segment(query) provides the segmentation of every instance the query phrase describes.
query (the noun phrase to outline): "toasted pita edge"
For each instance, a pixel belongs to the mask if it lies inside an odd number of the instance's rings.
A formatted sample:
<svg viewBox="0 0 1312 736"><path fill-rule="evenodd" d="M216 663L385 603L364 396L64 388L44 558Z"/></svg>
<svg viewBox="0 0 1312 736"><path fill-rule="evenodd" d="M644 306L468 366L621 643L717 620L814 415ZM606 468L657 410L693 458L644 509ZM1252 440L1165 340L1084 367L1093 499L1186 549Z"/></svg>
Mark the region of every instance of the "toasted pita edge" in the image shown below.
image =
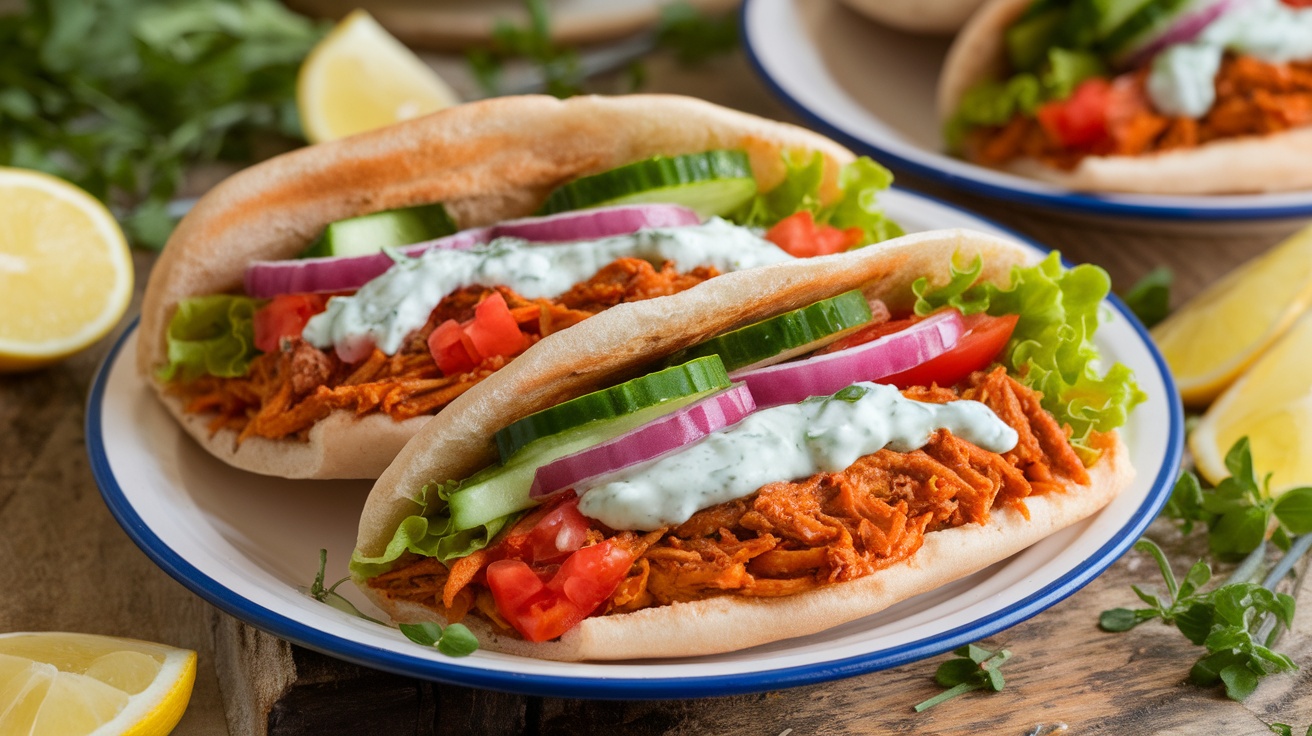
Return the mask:
<svg viewBox="0 0 1312 736"><path fill-rule="evenodd" d="M975 10L982 4L982 0L841 0L846 6L879 23L915 33L936 34L949 34L961 29Z"/></svg>
<svg viewBox="0 0 1312 736"><path fill-rule="evenodd" d="M722 332L854 289L862 289L868 297L880 298L896 310L913 305L912 282L924 275L933 285L947 283L953 258L967 264L979 256L983 262L982 278L1000 284L1009 284L1012 267L1035 260L1034 252L1010 240L969 230L954 229L917 233L845 253L794 261L722 275L679 294L652 300L618 305L568 330L550 335L498 372L476 385L434 418L402 450L372 488L361 514L356 551L367 558L380 555L404 518L416 512L412 498L426 483L467 477L496 459L493 433L516 420L566 400L641 373L663 357Z"/></svg>
<svg viewBox="0 0 1312 736"><path fill-rule="evenodd" d="M163 395L164 386L152 377L157 366L166 361L166 327L180 299L238 290L250 261L294 258L328 222L376 211L442 200L463 228L531 214L550 190L567 180L659 154L674 155L723 148L747 150L761 187L769 189L784 178L784 152L818 151L826 158L825 196L836 197L838 169L855 158L851 152L827 138L798 127L723 108L701 100L671 95L636 95L623 97L576 97L563 101L543 96L506 97L466 104L373 132L293 151L243 170L209 191L179 224L151 272L144 298L137 355L138 372ZM339 410L310 432L308 440L246 440L235 450L233 433L200 431L193 420L182 422L201 445L221 459L254 472L294 478L377 477L388 454L423 423L412 420L393 424Z"/></svg>
<svg viewBox="0 0 1312 736"><path fill-rule="evenodd" d="M1088 156L1075 168L1067 172L1034 159L1019 159L1004 167L1007 171L1072 190L1157 194L1197 195L1278 192L1312 188L1312 167L1305 165L1312 156L1312 126L1268 135L1220 139L1191 149L1161 152L1137 156ZM950 119L968 90L982 80L1002 77L1006 69L1005 30L1023 13L1032 0L992 0L971 18L952 45L945 60L937 91L938 115L943 122Z"/></svg>
<svg viewBox="0 0 1312 736"><path fill-rule="evenodd" d="M987 524L973 524L926 534L921 548L907 559L854 581L833 584L792 596L765 599L727 596L645 609L632 613L589 618L557 640L537 644L497 634L484 620L468 617L464 622L477 636L483 649L534 658L567 661L604 661L686 657L717 654L816 633L880 612L895 604L964 577L1010 557L1050 535L1095 514L1129 486L1134 476L1127 449L1117 434L1113 444L1090 470L1091 482L1086 486L1069 485L1065 492L1025 499L1030 519L1012 507L993 512ZM398 623L446 622L436 611L415 603L391 601L364 585L367 596Z"/></svg>

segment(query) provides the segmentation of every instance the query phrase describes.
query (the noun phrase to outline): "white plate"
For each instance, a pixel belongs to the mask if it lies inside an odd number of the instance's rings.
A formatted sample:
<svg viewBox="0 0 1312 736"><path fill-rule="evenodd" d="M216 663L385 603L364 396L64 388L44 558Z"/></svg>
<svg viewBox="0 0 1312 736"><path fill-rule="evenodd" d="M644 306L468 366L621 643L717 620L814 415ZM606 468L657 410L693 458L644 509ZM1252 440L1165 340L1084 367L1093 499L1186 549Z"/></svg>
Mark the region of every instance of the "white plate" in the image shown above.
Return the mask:
<svg viewBox="0 0 1312 736"><path fill-rule="evenodd" d="M1312 216L1312 191L1234 196L1171 196L1081 193L963 161L945 154L934 99L939 73L950 39L920 36L881 26L832 0L745 0L741 19L742 39L748 56L758 73L778 96L819 130L888 166L954 188L1017 203L1077 213L1173 220L1253 220Z"/></svg>
<svg viewBox="0 0 1312 736"><path fill-rule="evenodd" d="M1183 421L1176 389L1142 327L1114 300L1097 341L1105 357L1133 367L1150 400L1136 409L1123 432L1139 477L1104 511L978 573L874 615L822 633L729 654L687 659L610 663L556 663L481 651L464 659L451 659L407 641L398 631L346 615L299 592L314 577L320 547L328 549L330 573L343 574L354 543L358 513L371 484L357 481L291 481L244 473L216 460L187 437L134 371L136 326L118 342L101 368L89 398L86 433L93 471L107 505L130 536L158 565L197 594L236 617L283 638L338 657L380 669L469 686L551 696L625 698L696 697L769 690L851 676L933 655L996 633L1051 606L1089 582L1130 547L1166 501L1180 461ZM985 220L918 195L893 190L881 197L891 215L910 230L961 226L1012 235ZM348 583L342 588L359 603L359 593Z"/></svg>

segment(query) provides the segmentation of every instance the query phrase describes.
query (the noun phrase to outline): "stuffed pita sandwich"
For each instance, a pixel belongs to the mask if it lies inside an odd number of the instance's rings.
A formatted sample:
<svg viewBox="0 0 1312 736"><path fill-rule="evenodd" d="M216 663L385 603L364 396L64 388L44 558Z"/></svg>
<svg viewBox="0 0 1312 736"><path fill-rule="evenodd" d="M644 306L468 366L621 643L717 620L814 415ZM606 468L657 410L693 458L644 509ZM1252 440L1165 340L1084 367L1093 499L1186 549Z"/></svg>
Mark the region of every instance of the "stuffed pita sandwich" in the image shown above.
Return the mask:
<svg viewBox="0 0 1312 736"><path fill-rule="evenodd" d="M1015 243L968 231L950 230L910 235L851 252L733 272L661 300L622 305L540 343L535 351L477 386L421 430L376 483L362 513L351 575L367 596L398 623L463 622L486 649L557 660L609 660L706 655L811 634L875 612L988 566L1099 510L1126 487L1134 474L1116 428L1143 397L1126 366L1101 364L1092 337L1110 280L1093 265L1064 269L1055 255L1041 261Z"/></svg>
<svg viewBox="0 0 1312 736"><path fill-rule="evenodd" d="M1305 3L1262 0L990 0L962 31L948 54L938 88L939 113L945 123L949 149L976 163L1009 170L1073 189L1161 194L1209 194L1287 191L1312 187L1312 169L1304 164L1312 155L1312 10Z"/></svg>
<svg viewBox="0 0 1312 736"><path fill-rule="evenodd" d="M173 415L205 449L231 465L258 473L299 478L376 478L414 432L480 381L535 351L537 342L620 304L664 297L731 271L863 245L900 233L875 205L875 195L892 181L886 170L813 133L686 98L654 95L613 98L502 98L464 105L375 132L295 151L242 171L209 192L179 224L150 276L143 306L137 367Z"/></svg>

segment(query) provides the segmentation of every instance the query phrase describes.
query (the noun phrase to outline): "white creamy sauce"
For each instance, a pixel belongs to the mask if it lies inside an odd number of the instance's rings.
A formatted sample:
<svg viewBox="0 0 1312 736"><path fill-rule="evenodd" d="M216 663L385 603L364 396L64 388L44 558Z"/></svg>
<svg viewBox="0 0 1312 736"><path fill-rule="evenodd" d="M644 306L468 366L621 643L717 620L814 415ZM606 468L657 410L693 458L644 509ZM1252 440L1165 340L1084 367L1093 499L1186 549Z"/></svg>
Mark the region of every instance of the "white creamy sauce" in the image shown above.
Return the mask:
<svg viewBox="0 0 1312 736"><path fill-rule="evenodd" d="M530 299L557 297L620 257L636 257L658 265L671 260L682 270L711 265L722 272L737 271L794 259L788 253L748 229L715 217L700 225L674 228L644 229L632 234L597 240L536 245L517 238L501 238L469 250L435 250L398 262L386 272L363 286L355 295L329 299L326 311L311 318L303 332L304 339L317 348L357 346L368 341L390 356L400 349L407 334L422 327L443 298L464 286L505 286Z"/></svg>
<svg viewBox="0 0 1312 736"><path fill-rule="evenodd" d="M906 399L895 386L859 383L835 396L759 410L737 424L712 434L669 455L597 479L577 489L580 493L579 511L615 529L649 530L684 522L699 510L750 495L771 482L800 480L819 473L843 471L861 457L885 448L907 453L925 445L934 431L943 428L980 447L1000 454L1015 447L1019 435L982 403L964 400L939 405Z"/></svg>
<svg viewBox="0 0 1312 736"><path fill-rule="evenodd" d="M1250 0L1237 9L1225 14L1209 25L1192 43L1174 45L1155 57L1147 84L1148 93L1157 109L1166 114L1198 118L1204 116L1215 102L1215 78L1226 50L1250 55L1271 63L1279 63L1312 58L1312 10L1294 8L1277 0Z"/></svg>

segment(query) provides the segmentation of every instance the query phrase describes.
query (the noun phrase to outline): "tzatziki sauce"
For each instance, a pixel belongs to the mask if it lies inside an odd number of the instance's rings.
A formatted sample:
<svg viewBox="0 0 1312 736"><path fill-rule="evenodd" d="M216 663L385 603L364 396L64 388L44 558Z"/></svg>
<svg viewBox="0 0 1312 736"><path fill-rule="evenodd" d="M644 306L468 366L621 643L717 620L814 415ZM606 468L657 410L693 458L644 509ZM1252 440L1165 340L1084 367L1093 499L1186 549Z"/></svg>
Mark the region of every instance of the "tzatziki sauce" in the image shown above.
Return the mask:
<svg viewBox="0 0 1312 736"><path fill-rule="evenodd" d="M700 510L750 495L769 483L805 479L814 474L843 471L861 457L885 448L907 453L925 445L936 430L943 428L982 448L999 453L1009 451L1018 443L1018 434L983 403L966 400L937 404L906 399L895 386L862 382L830 396L756 411L739 423L657 459L598 478L576 488L580 496L579 512L614 529L647 530L683 523Z"/></svg>
<svg viewBox="0 0 1312 736"><path fill-rule="evenodd" d="M318 348L357 346L367 341L389 356L398 352L408 334L422 327L443 298L461 288L472 286L505 286L530 299L559 296L621 257L639 258L657 265L672 260L682 271L709 265L723 272L737 271L790 260L794 257L750 230L713 217L702 225L639 230L635 233L596 240L535 245L519 238L500 238L468 250L431 250L415 258L402 258L386 272L364 285L355 295L330 298L326 310L310 319L303 332L303 339Z"/></svg>

